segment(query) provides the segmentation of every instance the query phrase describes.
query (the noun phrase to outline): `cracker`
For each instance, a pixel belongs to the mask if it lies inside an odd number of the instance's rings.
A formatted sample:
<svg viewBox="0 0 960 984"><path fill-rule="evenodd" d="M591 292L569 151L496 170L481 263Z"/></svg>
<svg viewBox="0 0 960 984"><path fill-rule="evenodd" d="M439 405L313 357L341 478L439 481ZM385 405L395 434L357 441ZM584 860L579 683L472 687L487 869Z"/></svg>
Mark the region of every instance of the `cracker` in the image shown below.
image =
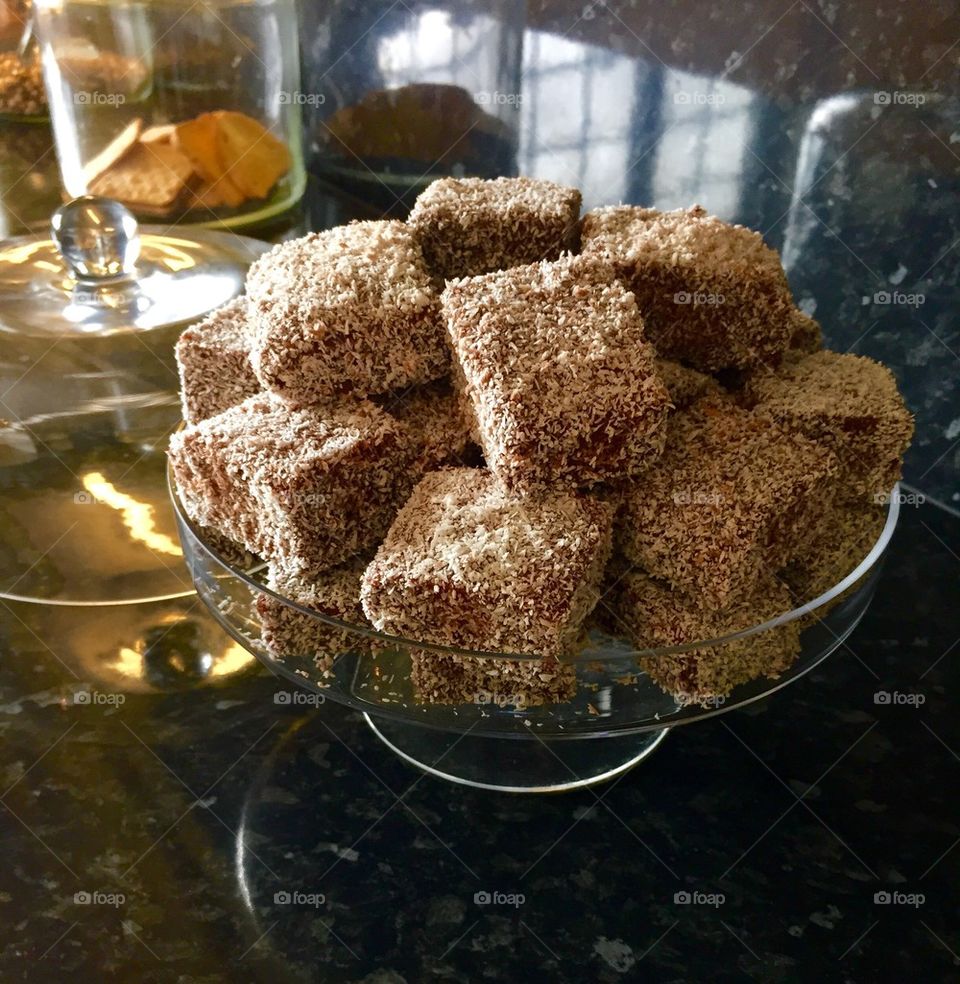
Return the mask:
<svg viewBox="0 0 960 984"><path fill-rule="evenodd" d="M139 117L132 121L94 157L88 161L83 170L87 183L90 184L120 161L138 142L143 128L143 121Z"/></svg>
<svg viewBox="0 0 960 984"><path fill-rule="evenodd" d="M193 174L193 168L189 160L174 147L156 143L148 146L137 144L127 154L90 184L91 194L112 198L129 205L137 207L160 208L172 206L186 187Z"/></svg>
<svg viewBox="0 0 960 984"><path fill-rule="evenodd" d="M142 144L160 143L171 143L176 129L176 124L159 124L147 128L141 133L139 139Z"/></svg>

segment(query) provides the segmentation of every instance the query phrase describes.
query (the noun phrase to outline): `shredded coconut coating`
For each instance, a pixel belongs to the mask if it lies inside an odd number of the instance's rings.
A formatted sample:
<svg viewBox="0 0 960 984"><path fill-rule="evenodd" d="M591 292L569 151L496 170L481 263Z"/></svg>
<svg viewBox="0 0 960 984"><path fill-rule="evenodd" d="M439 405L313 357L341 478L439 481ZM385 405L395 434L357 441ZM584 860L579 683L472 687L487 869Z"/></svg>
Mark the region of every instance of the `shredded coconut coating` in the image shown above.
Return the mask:
<svg viewBox="0 0 960 984"><path fill-rule="evenodd" d="M481 274L546 259L556 259L563 251L576 249L581 201L581 191L545 180L522 177L502 177L493 180L444 178L434 181L418 197L407 221L415 233L429 267L440 280Z"/></svg>
<svg viewBox="0 0 960 984"><path fill-rule="evenodd" d="M246 297L237 297L182 333L174 349L179 372L183 420L193 423L219 413L259 392L261 388L250 361L251 335L248 322Z"/></svg>
<svg viewBox="0 0 960 984"><path fill-rule="evenodd" d="M787 354L789 356L801 356L814 353L823 349L823 340L822 329L818 322L798 309L792 311L792 333Z"/></svg>
<svg viewBox="0 0 960 984"><path fill-rule="evenodd" d="M745 629L790 611L793 606L789 591L777 578L767 575L754 585L752 594L735 596L723 613L705 611L696 600L674 591L645 574L637 572L629 574L621 581L615 602L619 622L626 626L638 650L680 645L706 639L717 638ZM800 651L798 619L778 627L718 646L692 650L676 654L640 655L637 661L654 682L681 702L707 704L729 695L734 687L762 676L775 679L791 665Z"/></svg>
<svg viewBox="0 0 960 984"><path fill-rule="evenodd" d="M441 298L447 325L468 398L473 407L487 465L510 491L525 492L558 484L571 488L640 473L662 451L670 399L656 372L653 348L645 341L644 326L631 294L613 278L613 268L603 259L566 256L562 259L449 282Z"/></svg>
<svg viewBox="0 0 960 984"><path fill-rule="evenodd" d="M410 483L411 450L407 434L383 411L366 401L349 401L332 408L295 408L273 394L259 394L228 410L172 435L169 452L182 502L194 522L211 527L264 558L282 564L292 575L307 578L373 547L385 533Z"/></svg>
<svg viewBox="0 0 960 984"><path fill-rule="evenodd" d="M472 420L458 395L447 380L440 381L377 397L374 401L408 429L417 454L412 470L420 477L443 466L472 464L471 442Z"/></svg>
<svg viewBox="0 0 960 984"><path fill-rule="evenodd" d="M448 371L449 355L439 314L439 303L418 245L404 222L388 220L355 222L278 245L256 261L248 272L247 285L254 336L252 366L263 387L296 402L311 403L350 393L360 396L400 389L440 377Z"/></svg>
<svg viewBox="0 0 960 984"><path fill-rule="evenodd" d="M791 587L796 605L808 603L835 585L850 573L865 558L879 538L886 521L886 508L856 502L836 504L828 508L817 536L804 546L782 572L783 580ZM822 617L824 610L819 610L816 614Z"/></svg>
<svg viewBox="0 0 960 984"><path fill-rule="evenodd" d="M228 565L246 571L261 563L262 559L257 556L241 544L210 527L202 527L203 541Z"/></svg>
<svg viewBox="0 0 960 984"><path fill-rule="evenodd" d="M833 452L841 461L843 493L848 497L871 501L888 494L900 476L903 456L913 435L914 421L900 394L893 374L884 366L866 357L823 350L799 360L786 362L776 373L758 372L746 382L743 401L758 415L772 420L784 428L802 435Z"/></svg>
<svg viewBox="0 0 960 984"><path fill-rule="evenodd" d="M576 694L576 674L574 665L560 663L556 659L532 660L512 660L465 657L416 651L411 653L411 680L418 702L433 704L488 704L502 707L511 706L521 709L569 700Z"/></svg>
<svg viewBox="0 0 960 984"><path fill-rule="evenodd" d="M255 601L255 610L261 625L261 638L267 651L275 658L282 661L293 656L309 656L324 676L328 677L338 657L348 651L371 651L370 639L323 623L300 612L264 593L259 593ZM354 558L344 564L324 572L308 580L291 574L280 565L272 562L268 568L267 587L292 601L327 616L358 625L367 624L360 605L360 582L368 558Z"/></svg>
<svg viewBox="0 0 960 984"><path fill-rule="evenodd" d="M726 401L708 397L672 417L666 448L661 458L625 491L619 526L619 543L628 560L686 594L708 610L719 611L751 591L764 573L781 569L814 531L825 502L832 500L839 465L832 454L800 435L791 433Z"/></svg>
<svg viewBox="0 0 960 984"><path fill-rule="evenodd" d="M597 602L599 582L611 547L612 507L596 499L561 492L523 500L508 496L488 471L477 469L446 469L425 476L402 508L364 576L360 599L368 619L381 631L434 643L488 652L559 657L570 652L579 638L581 623Z"/></svg>
<svg viewBox="0 0 960 984"><path fill-rule="evenodd" d="M647 323L648 333L660 356L685 362L705 372L772 362L788 346L795 325L792 296L777 252L766 245L759 233L741 226L727 224L697 206L666 212L632 206L613 206L586 212L582 226L583 253L610 257L618 275L632 292Z"/></svg>
<svg viewBox="0 0 960 984"><path fill-rule="evenodd" d="M482 450L483 440L478 423L477 416L463 369L458 358L454 357L451 361L451 380L461 413L467 424L471 441Z"/></svg>
<svg viewBox="0 0 960 984"><path fill-rule="evenodd" d="M702 397L722 395L720 384L710 376L671 360L657 359L655 363L656 372L668 392L672 406L676 409L685 409Z"/></svg>

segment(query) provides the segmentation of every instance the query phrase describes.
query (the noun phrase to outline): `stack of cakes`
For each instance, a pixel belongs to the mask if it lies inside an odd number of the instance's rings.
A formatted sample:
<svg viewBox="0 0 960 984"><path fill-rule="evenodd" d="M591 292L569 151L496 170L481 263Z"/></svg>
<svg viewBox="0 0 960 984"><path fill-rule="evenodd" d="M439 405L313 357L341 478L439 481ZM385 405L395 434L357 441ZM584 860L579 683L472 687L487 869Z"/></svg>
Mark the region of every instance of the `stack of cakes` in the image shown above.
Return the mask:
<svg viewBox="0 0 960 984"><path fill-rule="evenodd" d="M170 453L182 501L193 519L269 561L269 586L306 608L420 642L477 651L477 657L414 649L410 674L420 699L441 702L506 701L521 706L569 698L575 690L574 656L592 613L634 640L645 671L676 696L705 702L756 676L782 673L798 651L797 623L728 644L665 655L644 651L720 637L788 610L801 592L806 601L852 568L869 546L881 513L875 503L895 482L913 427L890 372L868 359L822 351L818 325L795 308L778 256L755 232L713 218L697 207L670 213L623 205L580 215L580 192L545 181L441 179L425 189L407 221L357 222L277 246L251 267L245 296L185 332L178 347L186 428L172 438ZM264 595L257 603L265 642L275 654L310 651L326 672L352 639Z"/></svg>

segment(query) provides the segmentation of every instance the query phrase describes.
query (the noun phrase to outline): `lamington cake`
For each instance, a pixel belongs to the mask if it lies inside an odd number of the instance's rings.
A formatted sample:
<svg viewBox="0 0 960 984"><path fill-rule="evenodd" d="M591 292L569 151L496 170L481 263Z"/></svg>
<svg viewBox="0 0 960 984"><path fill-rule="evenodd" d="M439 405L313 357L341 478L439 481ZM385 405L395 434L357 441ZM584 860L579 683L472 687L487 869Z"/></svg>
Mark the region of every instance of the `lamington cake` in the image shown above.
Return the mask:
<svg viewBox="0 0 960 984"><path fill-rule="evenodd" d="M502 177L491 180L472 178L442 178L431 183L418 197L408 219L430 268L440 281L485 273L546 259L556 259L562 252L576 248L581 199L579 190L546 180L523 177Z"/></svg>
<svg viewBox="0 0 960 984"><path fill-rule="evenodd" d="M555 485L577 487L640 473L662 450L670 398L656 372L653 349L645 340L643 323L630 292L614 280L611 264L597 257L568 257L450 282L442 296L443 309L467 401L472 407L486 463L508 490L523 492Z"/></svg>
<svg viewBox="0 0 960 984"><path fill-rule="evenodd" d="M660 357L682 361L705 372L773 362L788 345L796 327L792 297L778 254L764 243L759 233L712 217L700 206L665 212L653 209L625 205L596 209L583 216L582 247L584 254L600 254L611 258L618 276L633 293Z"/></svg>
<svg viewBox="0 0 960 984"><path fill-rule="evenodd" d="M739 597L749 595L763 574L782 568L814 532L824 504L833 498L838 463L831 453L802 436L784 431L768 419L757 417L725 400L706 398L672 417L667 446L661 458L625 491L619 522L619 544L627 560L688 596L709 611L720 611Z"/></svg>
<svg viewBox="0 0 960 984"><path fill-rule="evenodd" d="M756 232L723 222L698 206L669 212L624 205L593 210L581 222L578 190L531 178L442 179L421 193L408 221L359 221L277 246L250 267L245 294L184 333L177 347L186 427L170 440L171 464L182 504L210 548L229 568L268 562L269 579L253 606L268 652L305 672L313 661L331 686L339 653L378 656L370 680L409 682L418 701L526 706L571 699L577 687L576 658L589 627L632 639L645 672L680 701L715 702L747 680L784 673L796 656L800 631L831 633L828 605L771 630L717 646L703 644L788 612L841 581L876 544L886 513L878 504L896 481L914 426L890 372L870 360L824 351L820 326L795 304L778 256ZM403 639L374 641L309 616L309 611ZM585 689L610 669L586 667ZM687 645L694 651L654 656L650 650Z"/></svg>
<svg viewBox="0 0 960 984"><path fill-rule="evenodd" d="M348 650L370 652L372 640L325 623L301 612L265 593L259 593L255 601L256 611L261 623L261 637L267 651L280 661L292 657L310 657L325 677L329 675L337 658ZM281 564L271 563L268 568L267 587L283 597L323 615L355 625L365 625L366 621L360 605L360 581L369 558L354 558L344 564L323 572L309 579L290 575Z"/></svg>
<svg viewBox="0 0 960 984"><path fill-rule="evenodd" d="M462 465L476 463L470 459L476 458L476 448L471 449L472 420L469 411L448 380L440 381L373 398L376 403L407 428L411 436L416 453L412 469L420 477L445 465Z"/></svg>
<svg viewBox="0 0 960 984"><path fill-rule="evenodd" d="M746 382L743 400L754 412L831 450L839 459L843 468L841 488L844 497L880 502L901 476L902 457L913 435L913 417L907 409L890 369L868 358L823 350L796 361L788 361L775 373L757 372Z"/></svg>
<svg viewBox="0 0 960 984"><path fill-rule="evenodd" d="M821 327L815 319L798 309L792 312L792 332L787 352L791 356L801 357L819 351L823 348L823 336Z"/></svg>
<svg viewBox="0 0 960 984"><path fill-rule="evenodd" d="M520 710L549 703L556 703L571 699L576 694L576 670L574 665L561 663L555 660L514 660L467 657L418 650L411 653L411 680L416 698L422 703L492 705L500 707L511 706Z"/></svg>
<svg viewBox="0 0 960 984"><path fill-rule="evenodd" d="M251 339L247 315L247 297L237 297L182 333L174 349L179 372L183 420L193 423L219 413L259 392L261 387L250 362Z"/></svg>
<svg viewBox="0 0 960 984"><path fill-rule="evenodd" d="M311 403L350 393L360 396L400 389L435 379L447 373L449 360L437 298L419 248L408 226L396 220L355 222L278 245L255 262L248 273L247 285L254 336L251 362L262 387L295 402Z"/></svg>
<svg viewBox="0 0 960 984"><path fill-rule="evenodd" d="M657 373L669 394L670 402L674 409L684 409L704 396L720 396L722 391L720 384L710 376L676 362L664 359L656 359L655 364Z"/></svg>
<svg viewBox="0 0 960 984"><path fill-rule="evenodd" d="M520 500L507 495L487 470L458 468L427 474L400 511L363 578L361 601L367 617L377 629L430 643L498 653L530 654L549 659L565 656L578 638L582 621L597 601L600 578L610 551L612 510L604 501L561 492Z"/></svg>
<svg viewBox="0 0 960 984"><path fill-rule="evenodd" d="M688 644L701 640L718 639L772 619L791 610L792 600L786 586L770 574L763 575L753 587L751 593L733 598L723 613L704 610L697 599L672 590L643 573L635 572L625 576L619 584L614 607L619 623L626 628L639 652L638 662L651 679L682 703L709 704L727 696L735 686L763 676L775 678L790 666L799 652L799 623L794 620L774 628L713 647L699 648L671 654L657 654L643 651Z"/></svg>
<svg viewBox="0 0 960 984"><path fill-rule="evenodd" d="M826 514L818 536L803 547L781 573L791 591L796 604L805 604L831 588L853 571L860 562L864 560L882 533L887 517L886 509L860 502L834 504L826 508Z"/></svg>
<svg viewBox="0 0 960 984"><path fill-rule="evenodd" d="M376 545L385 533L409 487L409 470L413 454L408 436L388 414L367 401L350 401L331 408L295 408L273 394L259 394L228 410L174 434L168 452L183 505L195 523L211 527L264 558L282 564L291 576L309 578Z"/></svg>

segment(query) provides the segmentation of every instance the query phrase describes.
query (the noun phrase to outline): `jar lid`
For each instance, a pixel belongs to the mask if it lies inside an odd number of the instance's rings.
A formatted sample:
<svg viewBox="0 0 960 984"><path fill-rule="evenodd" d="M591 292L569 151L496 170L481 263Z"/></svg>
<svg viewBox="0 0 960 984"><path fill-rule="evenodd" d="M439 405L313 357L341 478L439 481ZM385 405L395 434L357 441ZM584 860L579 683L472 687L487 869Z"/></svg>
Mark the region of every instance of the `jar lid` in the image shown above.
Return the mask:
<svg viewBox="0 0 960 984"><path fill-rule="evenodd" d="M175 227L145 226L141 230L132 214L118 202L94 196L83 196L59 208L52 218L50 237L30 236L11 239L0 250L0 331L36 337L100 336L147 331L194 321L242 293L246 272L251 262L270 248L268 244L227 232L193 229L188 234Z"/></svg>
<svg viewBox="0 0 960 984"><path fill-rule="evenodd" d="M111 200L85 197L64 205L53 217L50 237L27 237L0 244L0 600L56 605L93 606L153 603L194 593L183 562L165 481L166 443L181 417L173 346L181 329L242 292L248 265L270 245L224 232L139 227L130 212Z"/></svg>

